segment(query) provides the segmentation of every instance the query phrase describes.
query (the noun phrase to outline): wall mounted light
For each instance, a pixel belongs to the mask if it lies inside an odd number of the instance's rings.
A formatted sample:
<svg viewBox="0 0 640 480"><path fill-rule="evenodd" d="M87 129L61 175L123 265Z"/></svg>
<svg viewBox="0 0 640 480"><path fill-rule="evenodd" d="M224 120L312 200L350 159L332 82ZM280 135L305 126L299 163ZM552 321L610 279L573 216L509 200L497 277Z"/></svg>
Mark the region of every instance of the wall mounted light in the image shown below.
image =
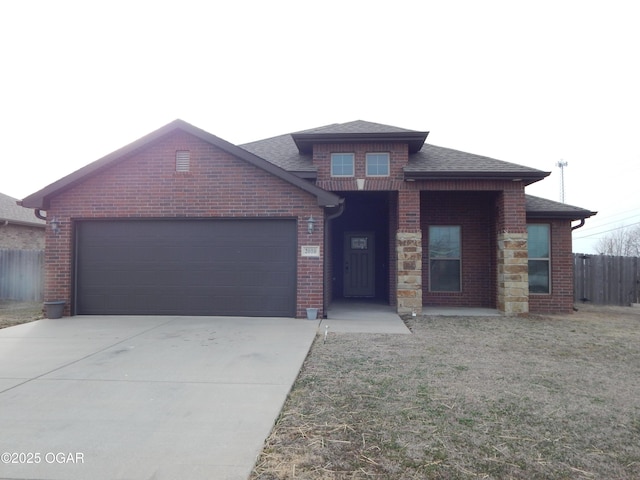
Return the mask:
<svg viewBox="0 0 640 480"><path fill-rule="evenodd" d="M308 220L308 233L311 234L314 232L314 225L316 222L316 221L311 214Z"/></svg>
<svg viewBox="0 0 640 480"><path fill-rule="evenodd" d="M55 235L58 235L60 232L60 224L59 220L55 217L54 216L50 222L50 226L52 231Z"/></svg>

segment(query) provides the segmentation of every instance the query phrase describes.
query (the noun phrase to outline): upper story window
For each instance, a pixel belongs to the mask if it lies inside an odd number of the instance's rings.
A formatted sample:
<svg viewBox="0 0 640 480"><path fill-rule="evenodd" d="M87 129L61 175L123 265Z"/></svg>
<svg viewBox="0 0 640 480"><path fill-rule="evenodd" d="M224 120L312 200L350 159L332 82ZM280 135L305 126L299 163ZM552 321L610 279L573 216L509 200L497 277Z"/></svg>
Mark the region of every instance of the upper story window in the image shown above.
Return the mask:
<svg viewBox="0 0 640 480"><path fill-rule="evenodd" d="M429 231L429 280L430 291L435 292L461 292L461 230L460 226L430 226Z"/></svg>
<svg viewBox="0 0 640 480"><path fill-rule="evenodd" d="M176 172L190 172L190 151L186 150L180 150L176 152L176 162L175 164Z"/></svg>
<svg viewBox="0 0 640 480"><path fill-rule="evenodd" d="M546 294L550 293L550 230L548 224L527 224L528 240L528 263L529 293Z"/></svg>
<svg viewBox="0 0 640 480"><path fill-rule="evenodd" d="M366 176L389 176L390 164L389 157L389 153L366 153Z"/></svg>
<svg viewBox="0 0 640 480"><path fill-rule="evenodd" d="M333 153L331 156L331 176L338 177L350 177L354 176L354 153Z"/></svg>

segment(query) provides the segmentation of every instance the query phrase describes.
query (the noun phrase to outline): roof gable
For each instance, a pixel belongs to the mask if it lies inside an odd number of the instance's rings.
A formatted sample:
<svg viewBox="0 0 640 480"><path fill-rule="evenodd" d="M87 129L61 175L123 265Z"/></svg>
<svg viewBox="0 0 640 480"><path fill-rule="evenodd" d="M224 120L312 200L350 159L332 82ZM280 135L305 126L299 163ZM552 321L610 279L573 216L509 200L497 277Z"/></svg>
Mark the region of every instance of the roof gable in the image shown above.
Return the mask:
<svg viewBox="0 0 640 480"><path fill-rule="evenodd" d="M48 208L49 202L52 197L82 182L88 178L114 166L123 159L148 146L152 143L178 130L183 131L217 147L226 152L263 170L315 196L320 206L337 206L340 202L340 197L330 192L326 191L287 171L277 165L262 158L249 151L236 146L218 137L181 120L176 120L118 150L62 178L48 186L24 198L21 203L24 207L42 209Z"/></svg>

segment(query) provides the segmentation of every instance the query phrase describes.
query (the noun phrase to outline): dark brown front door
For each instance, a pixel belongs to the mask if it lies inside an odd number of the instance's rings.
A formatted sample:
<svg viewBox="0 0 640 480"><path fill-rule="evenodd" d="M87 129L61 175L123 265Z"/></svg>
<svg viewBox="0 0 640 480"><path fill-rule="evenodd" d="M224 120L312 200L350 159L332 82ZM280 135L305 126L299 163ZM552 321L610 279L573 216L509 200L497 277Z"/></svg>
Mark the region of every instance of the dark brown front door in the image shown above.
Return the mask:
<svg viewBox="0 0 640 480"><path fill-rule="evenodd" d="M371 297L375 296L375 238L373 232L345 232L344 253L344 297Z"/></svg>

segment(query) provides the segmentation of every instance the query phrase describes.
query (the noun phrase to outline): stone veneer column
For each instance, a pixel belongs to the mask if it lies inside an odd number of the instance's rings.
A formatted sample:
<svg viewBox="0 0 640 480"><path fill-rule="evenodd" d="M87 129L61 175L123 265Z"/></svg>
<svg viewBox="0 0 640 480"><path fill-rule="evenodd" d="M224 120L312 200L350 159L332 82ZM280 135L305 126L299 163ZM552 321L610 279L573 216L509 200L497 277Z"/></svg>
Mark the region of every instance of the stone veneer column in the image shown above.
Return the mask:
<svg viewBox="0 0 640 480"><path fill-rule="evenodd" d="M419 315L422 313L422 234L419 230L418 232L397 232L396 240L397 258L397 312L400 314L409 314L414 312Z"/></svg>
<svg viewBox="0 0 640 480"><path fill-rule="evenodd" d="M498 244L497 273L498 277L497 294L497 308L507 315L526 315L529 311L528 257L527 242L527 233L511 233L506 232L498 234Z"/></svg>

